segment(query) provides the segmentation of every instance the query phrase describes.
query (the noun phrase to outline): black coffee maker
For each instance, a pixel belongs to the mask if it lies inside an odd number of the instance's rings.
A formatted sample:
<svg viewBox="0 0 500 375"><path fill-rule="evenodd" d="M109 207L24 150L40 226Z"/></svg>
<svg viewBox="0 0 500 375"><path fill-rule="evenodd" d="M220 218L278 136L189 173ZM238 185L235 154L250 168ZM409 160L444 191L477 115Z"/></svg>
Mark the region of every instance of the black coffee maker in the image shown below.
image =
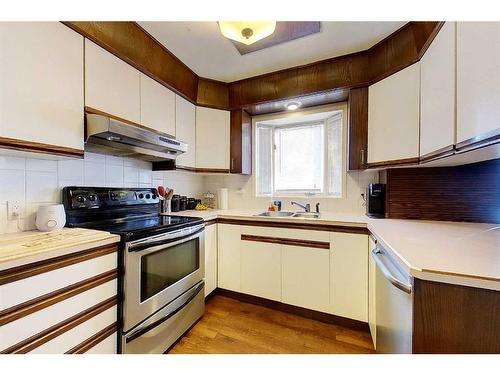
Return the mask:
<svg viewBox="0 0 500 375"><path fill-rule="evenodd" d="M366 212L367 216L373 218L385 218L385 184L373 183L368 185L367 191Z"/></svg>

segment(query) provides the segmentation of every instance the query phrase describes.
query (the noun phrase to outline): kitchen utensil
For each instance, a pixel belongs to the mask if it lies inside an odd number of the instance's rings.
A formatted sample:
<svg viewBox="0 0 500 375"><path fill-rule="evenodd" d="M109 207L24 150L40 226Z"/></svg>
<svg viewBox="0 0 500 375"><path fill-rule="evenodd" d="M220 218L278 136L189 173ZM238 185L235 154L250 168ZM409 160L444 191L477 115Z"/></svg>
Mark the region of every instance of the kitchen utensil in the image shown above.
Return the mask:
<svg viewBox="0 0 500 375"><path fill-rule="evenodd" d="M164 187L162 186L158 186L158 192L159 196L164 197L165 197L166 192Z"/></svg>

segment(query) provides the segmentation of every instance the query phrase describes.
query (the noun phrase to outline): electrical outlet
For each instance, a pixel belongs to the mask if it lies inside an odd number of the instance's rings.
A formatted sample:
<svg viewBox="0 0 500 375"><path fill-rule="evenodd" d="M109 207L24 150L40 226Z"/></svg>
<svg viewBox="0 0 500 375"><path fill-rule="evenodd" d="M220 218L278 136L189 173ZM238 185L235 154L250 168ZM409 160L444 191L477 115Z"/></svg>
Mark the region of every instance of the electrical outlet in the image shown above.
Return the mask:
<svg viewBox="0 0 500 375"><path fill-rule="evenodd" d="M21 202L16 200L14 201L8 201L7 204L7 211L8 219L11 220L15 220L19 218L20 218L21 212Z"/></svg>

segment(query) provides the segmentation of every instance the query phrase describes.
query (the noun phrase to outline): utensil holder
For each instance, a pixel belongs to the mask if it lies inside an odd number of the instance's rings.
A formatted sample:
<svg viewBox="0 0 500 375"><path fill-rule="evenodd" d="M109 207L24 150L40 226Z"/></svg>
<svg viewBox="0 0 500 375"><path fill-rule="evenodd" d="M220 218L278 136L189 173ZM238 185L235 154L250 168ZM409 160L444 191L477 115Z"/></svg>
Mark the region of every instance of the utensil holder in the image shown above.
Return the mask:
<svg viewBox="0 0 500 375"><path fill-rule="evenodd" d="M160 215L169 215L171 212L171 200L169 199L163 199L161 200L160 201Z"/></svg>

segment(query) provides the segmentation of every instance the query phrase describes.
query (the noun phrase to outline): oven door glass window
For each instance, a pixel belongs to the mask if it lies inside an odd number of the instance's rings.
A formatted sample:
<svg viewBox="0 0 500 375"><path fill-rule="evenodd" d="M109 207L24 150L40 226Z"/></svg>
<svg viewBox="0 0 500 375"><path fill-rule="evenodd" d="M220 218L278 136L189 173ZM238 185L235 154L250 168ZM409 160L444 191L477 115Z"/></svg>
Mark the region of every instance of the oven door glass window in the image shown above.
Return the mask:
<svg viewBox="0 0 500 375"><path fill-rule="evenodd" d="M158 251L141 257L141 303L172 285L183 278L199 269L199 237L195 239L168 247Z"/></svg>

